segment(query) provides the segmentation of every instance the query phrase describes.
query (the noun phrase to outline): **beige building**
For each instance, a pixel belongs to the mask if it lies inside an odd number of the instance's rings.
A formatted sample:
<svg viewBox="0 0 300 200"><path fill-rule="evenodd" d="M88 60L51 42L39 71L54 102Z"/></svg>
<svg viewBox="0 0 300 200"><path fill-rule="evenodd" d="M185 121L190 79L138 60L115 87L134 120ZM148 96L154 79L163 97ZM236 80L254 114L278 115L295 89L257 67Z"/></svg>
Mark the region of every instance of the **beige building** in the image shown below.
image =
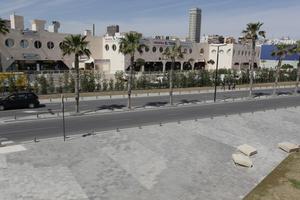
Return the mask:
<svg viewBox="0 0 300 200"><path fill-rule="evenodd" d="M21 16L11 15L8 25L9 27L9 33L0 37L0 59L1 57L0 68L3 71L24 71L31 70L35 71L44 70L67 70L73 68L74 55L62 57L62 52L60 48L61 43L68 34L60 33L58 32L59 26L59 22L53 22L47 31L45 27L46 21L42 20L32 20L30 29L24 29L24 18ZM102 55L101 52L102 38L91 36L87 31L87 40L90 41L89 48L92 53L92 57L89 59L82 59L81 67L93 65L94 60L100 59Z"/></svg>
<svg viewBox="0 0 300 200"><path fill-rule="evenodd" d="M9 33L0 37L0 68L3 71L26 71L55 70L68 70L74 67L74 55L63 57L60 45L64 38L70 34L59 33L60 23L55 21L49 26L48 30L45 29L46 21L42 20L32 20L30 29L24 29L24 18L21 16L11 15L8 25L10 29ZM171 69L171 61L164 58L163 53L167 48L171 48L175 45L180 45L184 54L184 58L176 61L175 70L191 70L204 69L213 70L216 68L217 52L217 45L222 45L219 50L219 68L232 69L240 70L249 67L249 62L251 58L251 51L250 46L239 44L213 44L192 42L188 40L183 40L173 37L168 37L159 36L152 38L144 38L140 41L148 47L144 50L143 54L135 53L135 59L143 59L146 63L142 66L136 66L134 70L142 72L162 72ZM120 33L117 25L113 30L113 34L107 34L104 36L93 36L91 31L85 31L84 35L86 35L89 42L89 48L92 54L90 58L84 57L80 57L80 69L96 70L108 74L113 74L117 71L125 71L128 67L130 63L130 55L125 56L119 52L119 46L120 38L124 37L124 34ZM258 66L260 52L260 48L257 46L256 55L255 66ZM207 64L208 60L214 60L215 64Z"/></svg>

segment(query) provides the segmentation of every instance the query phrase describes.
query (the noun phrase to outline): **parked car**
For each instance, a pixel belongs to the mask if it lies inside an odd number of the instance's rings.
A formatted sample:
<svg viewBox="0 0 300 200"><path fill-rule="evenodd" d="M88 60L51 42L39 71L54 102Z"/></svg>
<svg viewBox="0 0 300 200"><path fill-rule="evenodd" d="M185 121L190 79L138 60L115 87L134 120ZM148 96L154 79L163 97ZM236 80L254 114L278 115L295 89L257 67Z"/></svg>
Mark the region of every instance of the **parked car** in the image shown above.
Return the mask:
<svg viewBox="0 0 300 200"><path fill-rule="evenodd" d="M40 103L37 95L32 92L22 92L20 93L14 93L9 95L2 98L0 96L0 111L3 110L8 109L27 108L34 108L38 106L39 106Z"/></svg>

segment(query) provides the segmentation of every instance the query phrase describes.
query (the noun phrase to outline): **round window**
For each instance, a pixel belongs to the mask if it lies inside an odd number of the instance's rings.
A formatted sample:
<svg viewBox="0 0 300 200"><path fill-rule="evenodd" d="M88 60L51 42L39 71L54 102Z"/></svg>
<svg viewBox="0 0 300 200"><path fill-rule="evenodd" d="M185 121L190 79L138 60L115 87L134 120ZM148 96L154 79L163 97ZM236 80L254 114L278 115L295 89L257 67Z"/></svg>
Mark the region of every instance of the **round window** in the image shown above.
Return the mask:
<svg viewBox="0 0 300 200"><path fill-rule="evenodd" d="M47 44L48 49L53 49L54 47L54 43L51 41L50 40Z"/></svg>
<svg viewBox="0 0 300 200"><path fill-rule="evenodd" d="M163 51L163 47L160 47L159 50L161 54Z"/></svg>
<svg viewBox="0 0 300 200"><path fill-rule="evenodd" d="M42 47L42 43L39 41L35 41L34 44L35 48L40 49Z"/></svg>
<svg viewBox="0 0 300 200"><path fill-rule="evenodd" d="M9 38L10 39L6 39L5 41L5 45L10 48L14 46L14 40Z"/></svg>
<svg viewBox="0 0 300 200"><path fill-rule="evenodd" d="M116 51L117 47L115 44L113 45L112 46L113 51Z"/></svg>
<svg viewBox="0 0 300 200"><path fill-rule="evenodd" d="M106 51L110 50L109 49L109 45L107 43L105 46Z"/></svg>
<svg viewBox="0 0 300 200"><path fill-rule="evenodd" d="M147 45L145 48L145 52L149 52L149 47Z"/></svg>
<svg viewBox="0 0 300 200"><path fill-rule="evenodd" d="M20 42L20 46L23 48L28 48L29 44L30 43L26 40L21 40Z"/></svg>
<svg viewBox="0 0 300 200"><path fill-rule="evenodd" d="M156 47L153 47L152 50L154 52L156 52Z"/></svg>
<svg viewBox="0 0 300 200"><path fill-rule="evenodd" d="M63 47L63 42L60 42L59 45L59 47L62 51Z"/></svg>

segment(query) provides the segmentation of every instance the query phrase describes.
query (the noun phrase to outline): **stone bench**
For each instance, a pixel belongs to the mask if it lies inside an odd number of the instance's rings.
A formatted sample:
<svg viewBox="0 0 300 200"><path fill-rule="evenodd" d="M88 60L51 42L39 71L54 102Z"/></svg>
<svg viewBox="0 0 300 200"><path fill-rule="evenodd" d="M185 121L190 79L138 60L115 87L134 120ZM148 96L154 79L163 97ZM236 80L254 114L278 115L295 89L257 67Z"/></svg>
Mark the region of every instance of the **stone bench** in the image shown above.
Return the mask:
<svg viewBox="0 0 300 200"><path fill-rule="evenodd" d="M237 147L238 151L239 151L244 154L248 156L251 156L257 154L257 150L253 147L249 145L245 144L244 144L242 145L241 145Z"/></svg>
<svg viewBox="0 0 300 200"><path fill-rule="evenodd" d="M300 148L299 145L288 142L282 142L284 143L279 143L278 146L279 148L288 153L297 152L298 152Z"/></svg>
<svg viewBox="0 0 300 200"><path fill-rule="evenodd" d="M253 163L249 157L242 154L232 154L232 158L235 164L246 167L253 167Z"/></svg>

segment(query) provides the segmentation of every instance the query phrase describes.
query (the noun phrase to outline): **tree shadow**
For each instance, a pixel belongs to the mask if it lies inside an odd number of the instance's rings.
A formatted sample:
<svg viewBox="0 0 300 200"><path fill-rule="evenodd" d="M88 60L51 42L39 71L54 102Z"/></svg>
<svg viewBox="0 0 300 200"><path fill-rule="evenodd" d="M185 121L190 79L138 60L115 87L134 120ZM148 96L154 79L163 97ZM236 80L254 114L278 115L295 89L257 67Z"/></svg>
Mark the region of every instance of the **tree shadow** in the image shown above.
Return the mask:
<svg viewBox="0 0 300 200"><path fill-rule="evenodd" d="M115 104L111 104L113 105L103 105L97 108L97 110L109 110L122 109L126 107L125 105Z"/></svg>

